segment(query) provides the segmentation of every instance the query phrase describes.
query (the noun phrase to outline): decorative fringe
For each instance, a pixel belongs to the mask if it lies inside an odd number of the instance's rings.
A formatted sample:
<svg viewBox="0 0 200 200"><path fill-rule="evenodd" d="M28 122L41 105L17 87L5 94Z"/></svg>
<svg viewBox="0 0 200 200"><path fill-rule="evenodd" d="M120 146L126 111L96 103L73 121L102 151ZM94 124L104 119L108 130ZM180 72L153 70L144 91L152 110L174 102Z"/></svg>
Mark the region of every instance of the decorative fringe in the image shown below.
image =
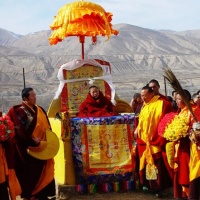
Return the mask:
<svg viewBox="0 0 200 200"><path fill-rule="evenodd" d="M61 7L59 11L57 16L54 17L54 20L50 27L53 31L52 35L49 39L51 45L54 45L62 41L65 37L72 36L91 36L94 44L96 41L96 36L100 35L103 36L107 36L109 40L111 34L118 35L119 31L112 28L112 24L111 23L113 14L109 12L106 12L100 5L90 2L78 1L80 2L73 2L69 4L67 4Z"/></svg>
<svg viewBox="0 0 200 200"><path fill-rule="evenodd" d="M88 185L88 193L91 194L96 194L97 190L97 188L96 184L92 184Z"/></svg>
<svg viewBox="0 0 200 200"><path fill-rule="evenodd" d="M121 188L120 182L113 182L113 191L115 192L119 192Z"/></svg>
<svg viewBox="0 0 200 200"><path fill-rule="evenodd" d="M129 181L116 182L108 183L103 183L98 185L96 184L90 184L88 185L84 184L76 185L76 192L80 194L96 194L97 192L100 193L119 192L120 191L129 191L140 188L137 181L137 185L134 181L135 180L131 180Z"/></svg>
<svg viewBox="0 0 200 200"><path fill-rule="evenodd" d="M131 181L123 181L122 183L122 187L124 191L128 191L133 190L134 186L134 184L133 180L129 180Z"/></svg>
<svg viewBox="0 0 200 200"><path fill-rule="evenodd" d="M113 187L112 183L104 183L100 185L99 184L99 188L98 192L101 193L105 193L112 192L113 191Z"/></svg>
<svg viewBox="0 0 200 200"><path fill-rule="evenodd" d="M79 184L81 185L76 185L76 192L82 194L87 194L87 188L85 184Z"/></svg>

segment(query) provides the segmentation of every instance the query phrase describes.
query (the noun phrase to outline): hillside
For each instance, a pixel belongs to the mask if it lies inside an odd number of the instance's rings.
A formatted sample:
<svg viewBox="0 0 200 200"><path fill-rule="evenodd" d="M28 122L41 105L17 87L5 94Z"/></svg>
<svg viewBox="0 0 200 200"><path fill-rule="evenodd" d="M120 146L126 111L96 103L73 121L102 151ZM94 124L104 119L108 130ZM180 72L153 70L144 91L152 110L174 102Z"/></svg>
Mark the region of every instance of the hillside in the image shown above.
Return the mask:
<svg viewBox="0 0 200 200"><path fill-rule="evenodd" d="M169 66L177 76L180 81L182 86L187 89L192 93L200 89L199 83L200 75L200 30L186 31L182 32L166 31L160 31L147 29L127 24L118 24L113 27L121 33L117 36L113 36L108 40L103 37L99 37L96 45L92 45L89 38L86 39L85 45L85 58L95 58L105 60L110 62L112 69L113 81L115 85L117 94L123 99L129 102L134 92L140 91L141 87L145 85L151 79L157 79L160 83L162 91L164 94L163 67ZM0 29L0 79L1 87L0 91L2 100L0 105L1 109L6 111L10 106L21 101L20 96L21 89L23 88L23 67L25 74L25 80L26 86L31 86L36 90L40 103L47 109L50 102L58 86L57 74L59 66L73 59L81 59L81 45L77 37L71 37L67 38L62 42L54 46L50 46L48 39L51 35L51 31L41 31L23 36L15 34L4 29ZM167 84L167 94L170 95L172 90Z"/></svg>

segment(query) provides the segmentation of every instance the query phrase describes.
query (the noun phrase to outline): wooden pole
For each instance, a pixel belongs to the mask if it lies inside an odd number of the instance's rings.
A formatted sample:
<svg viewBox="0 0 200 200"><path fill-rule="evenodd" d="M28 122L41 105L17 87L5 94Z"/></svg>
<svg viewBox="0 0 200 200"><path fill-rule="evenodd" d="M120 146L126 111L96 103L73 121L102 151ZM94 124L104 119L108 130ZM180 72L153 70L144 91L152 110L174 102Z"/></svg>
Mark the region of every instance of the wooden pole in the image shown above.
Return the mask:
<svg viewBox="0 0 200 200"><path fill-rule="evenodd" d="M84 48L85 36L84 35L80 35L79 38L79 42L81 43L82 47L82 58L84 61Z"/></svg>
<svg viewBox="0 0 200 200"><path fill-rule="evenodd" d="M23 67L23 78L24 88L26 88L25 81L25 71Z"/></svg>
<svg viewBox="0 0 200 200"><path fill-rule="evenodd" d="M165 96L167 96L167 91L166 82L166 78L164 76L164 82L165 92Z"/></svg>
<svg viewBox="0 0 200 200"><path fill-rule="evenodd" d="M82 44L82 60L84 60L84 43L80 43Z"/></svg>

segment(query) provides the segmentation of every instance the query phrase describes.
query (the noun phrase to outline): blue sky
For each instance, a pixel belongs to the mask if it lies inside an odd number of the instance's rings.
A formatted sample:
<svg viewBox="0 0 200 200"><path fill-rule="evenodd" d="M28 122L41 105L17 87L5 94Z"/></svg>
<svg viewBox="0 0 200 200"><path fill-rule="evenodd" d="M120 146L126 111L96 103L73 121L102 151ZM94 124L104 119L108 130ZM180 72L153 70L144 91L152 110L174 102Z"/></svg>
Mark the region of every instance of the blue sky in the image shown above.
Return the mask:
<svg viewBox="0 0 200 200"><path fill-rule="evenodd" d="M164 29L165 30L183 31L188 30L200 30L200 16L199 12L200 6L200 0L93 0L92 2L96 3L100 5L108 12L113 13L113 17L112 24L124 23L131 24L136 26L158 30ZM53 21L54 16L57 15L58 10L64 5L74 1L66 0L0 0L0 28L6 29L15 33L23 35L43 30L50 30L49 26Z"/></svg>

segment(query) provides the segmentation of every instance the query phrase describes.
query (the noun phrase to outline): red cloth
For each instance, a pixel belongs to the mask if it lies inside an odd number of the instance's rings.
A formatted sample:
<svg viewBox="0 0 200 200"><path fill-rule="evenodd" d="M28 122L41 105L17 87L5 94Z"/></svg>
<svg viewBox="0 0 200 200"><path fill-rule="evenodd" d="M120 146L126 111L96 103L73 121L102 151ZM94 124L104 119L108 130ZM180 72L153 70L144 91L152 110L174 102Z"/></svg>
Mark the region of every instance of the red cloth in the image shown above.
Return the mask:
<svg viewBox="0 0 200 200"><path fill-rule="evenodd" d="M189 187L189 168L188 164L190 160L190 141L188 137L184 137L186 138L181 138L179 141L180 147L179 145L177 157L174 158L174 162L178 164L178 168L177 166L174 170L173 184L174 194L174 198L181 198L185 197L185 193L183 191L182 186Z"/></svg>
<svg viewBox="0 0 200 200"><path fill-rule="evenodd" d="M170 102L167 96L164 95L159 93L160 99Z"/></svg>
<svg viewBox="0 0 200 200"><path fill-rule="evenodd" d="M158 170L157 179L155 180L147 180L146 178L146 174L145 167L143 170L139 171L140 178L140 182L142 186L145 186L155 191L161 191L172 186L172 181L166 165L165 158L164 153L165 155L165 151L161 151L163 152L159 152L152 155L153 157L154 163ZM142 155L142 151L143 153L146 148L146 143L139 138L137 139L138 145L139 157L143 156ZM160 139L160 136L159 137Z"/></svg>
<svg viewBox="0 0 200 200"><path fill-rule="evenodd" d="M17 105L13 107L9 110L8 115L14 123L15 127L15 137L18 142L25 151L26 153L26 149L30 146L34 146L35 143L34 142L31 136L37 121L37 117L36 119L37 114L35 114L32 110L23 103L24 104ZM27 114L25 112L21 107L22 106L24 106L33 117L33 119L30 125L26 127L27 118ZM37 113L37 111L35 112Z"/></svg>
<svg viewBox="0 0 200 200"><path fill-rule="evenodd" d="M84 102L79 106L79 111L77 116L80 117L101 117L114 116L115 114L114 110L114 106L109 99L106 98L100 90L99 93L99 97L98 99L94 99L90 94L91 93L88 93L86 98Z"/></svg>
<svg viewBox="0 0 200 200"><path fill-rule="evenodd" d="M189 187L189 175L188 177L189 172L189 168L188 164L190 160L190 142L189 137L185 137L180 139L180 145L178 150L177 161L179 168L178 166L178 170L177 168L179 176L178 179L179 184L184 185L188 185Z"/></svg>

